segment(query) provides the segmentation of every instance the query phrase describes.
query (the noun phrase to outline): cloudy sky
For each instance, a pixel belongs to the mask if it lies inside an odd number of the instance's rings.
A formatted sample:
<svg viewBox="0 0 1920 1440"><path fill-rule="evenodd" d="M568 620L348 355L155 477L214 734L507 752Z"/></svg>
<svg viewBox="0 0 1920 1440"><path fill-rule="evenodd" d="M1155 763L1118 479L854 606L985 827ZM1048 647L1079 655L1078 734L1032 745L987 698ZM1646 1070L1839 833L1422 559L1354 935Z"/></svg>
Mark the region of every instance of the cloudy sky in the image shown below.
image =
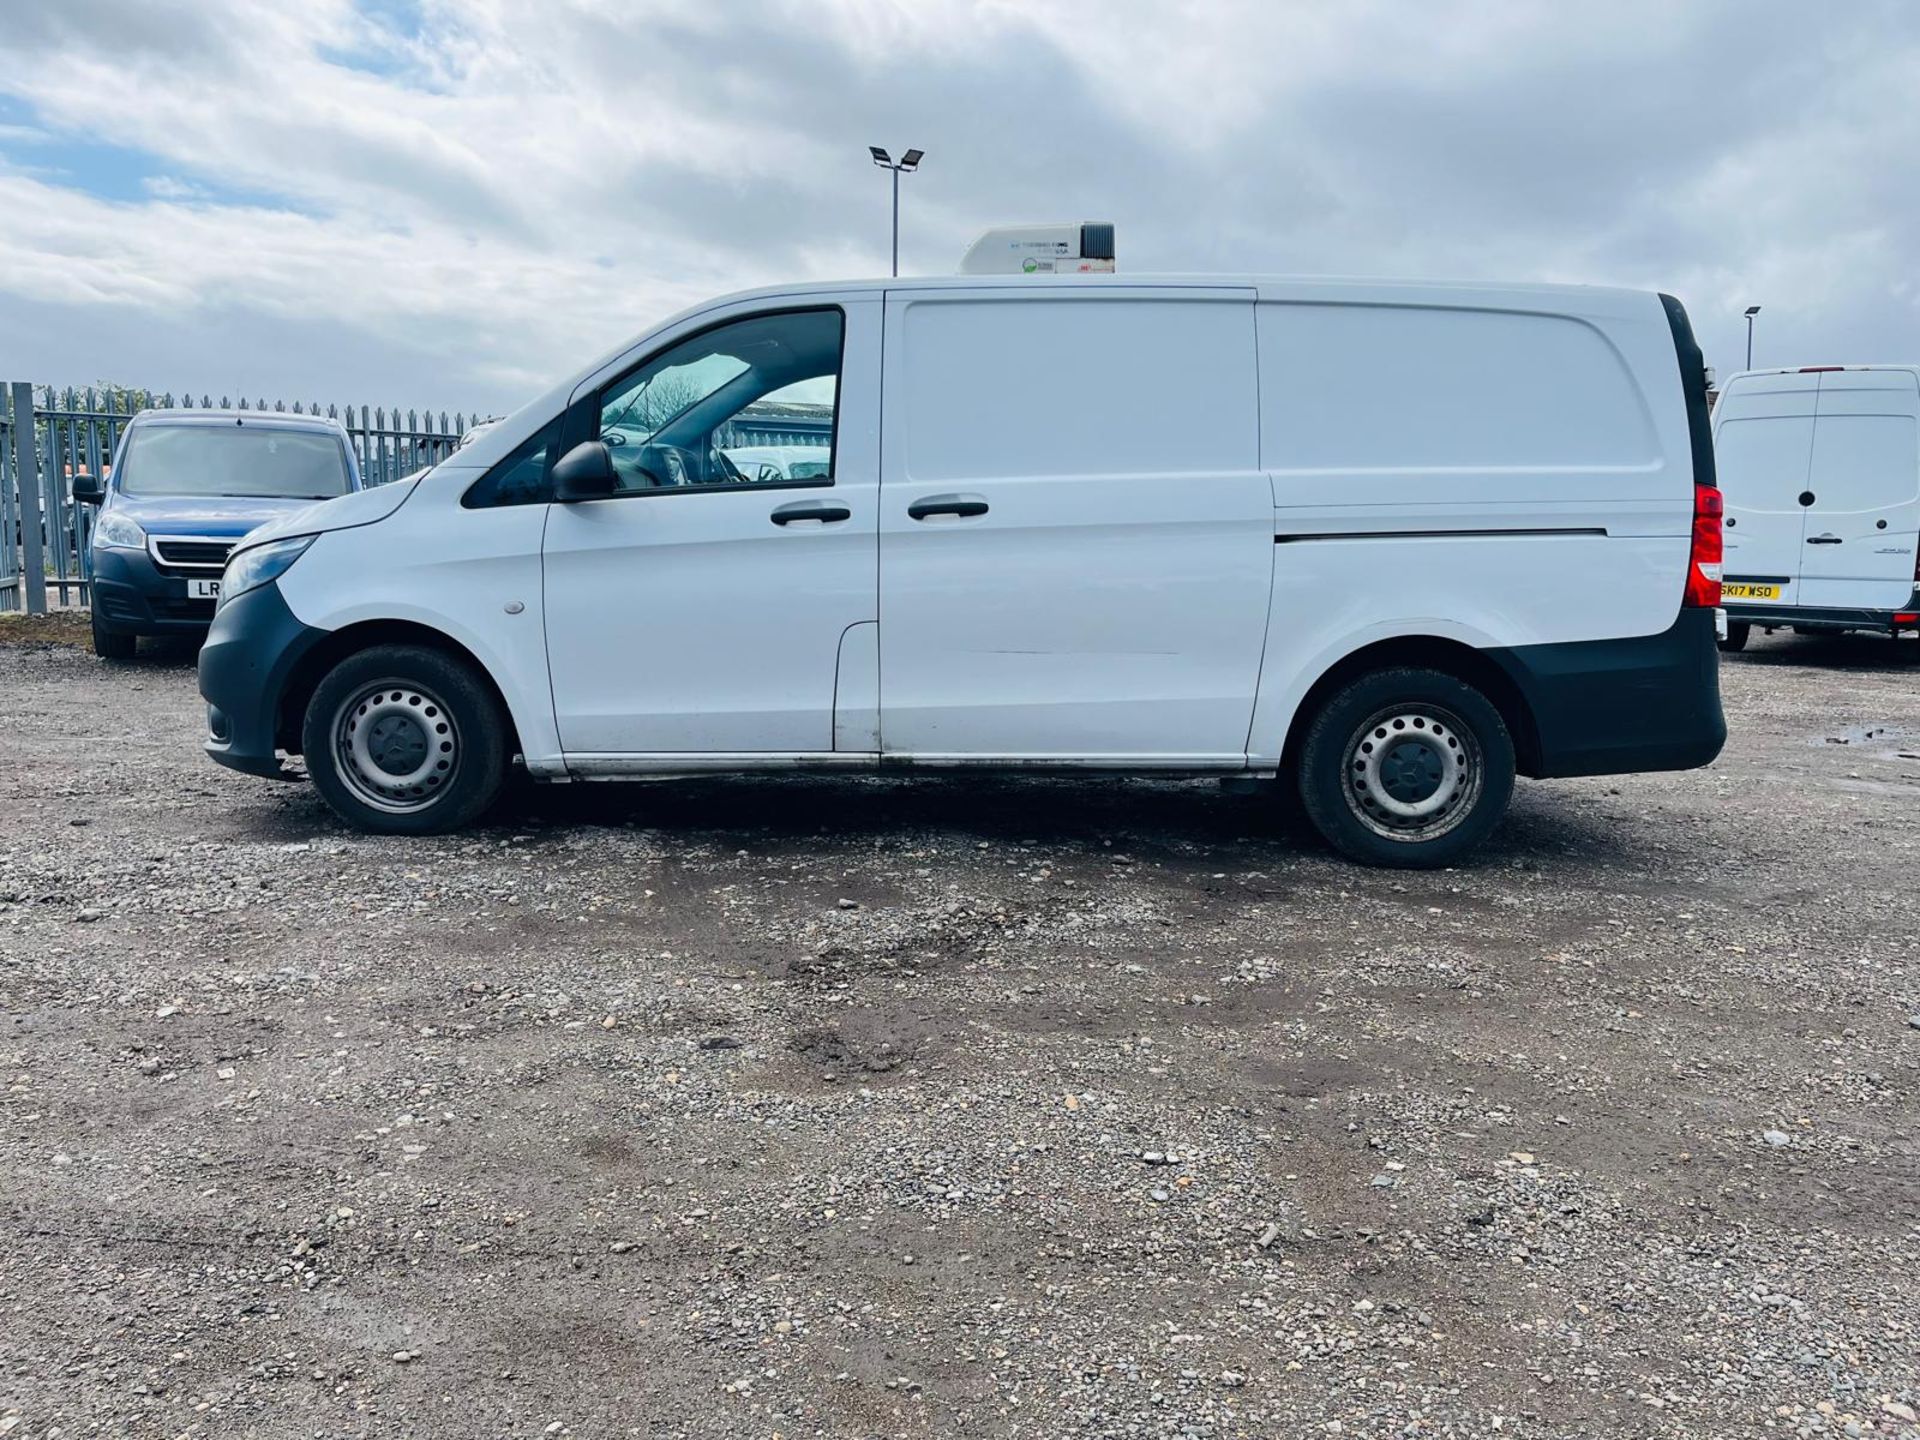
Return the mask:
<svg viewBox="0 0 1920 1440"><path fill-rule="evenodd" d="M1579 7L1560 0L975 0L10 0L0 32L0 378L500 411L692 299L783 279L884 273L889 194L867 144L929 152L903 190L903 270L945 273L989 222L1100 217L1117 221L1121 269L1588 280L1679 294L1722 375L1741 365L1746 303L1761 303L1757 363L1920 359L1920 5L1901 0L1617 0Z"/></svg>

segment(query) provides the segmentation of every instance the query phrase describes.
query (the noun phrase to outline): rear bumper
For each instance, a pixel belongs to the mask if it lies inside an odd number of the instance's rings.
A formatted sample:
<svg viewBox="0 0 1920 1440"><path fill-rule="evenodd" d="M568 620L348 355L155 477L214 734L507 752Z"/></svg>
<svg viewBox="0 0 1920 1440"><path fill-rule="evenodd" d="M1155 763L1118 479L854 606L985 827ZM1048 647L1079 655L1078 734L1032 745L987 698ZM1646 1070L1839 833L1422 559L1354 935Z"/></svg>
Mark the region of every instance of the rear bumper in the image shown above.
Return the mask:
<svg viewBox="0 0 1920 1440"><path fill-rule="evenodd" d="M188 599L188 577L159 569L146 552L97 546L93 548L90 602L103 628L118 632L152 636L204 633L213 619L214 602Z"/></svg>
<svg viewBox="0 0 1920 1440"><path fill-rule="evenodd" d="M218 613L199 654L198 687L208 706L206 752L216 763L251 774L290 779L278 756L280 705L290 676L299 662L328 632L304 625L294 617L274 582L234 598Z"/></svg>
<svg viewBox="0 0 1920 1440"><path fill-rule="evenodd" d="M1723 749L1727 733L1718 684L1719 661L1714 610L1682 609L1673 626L1660 634L1616 640L1572 642L1496 649L1485 652L1511 679L1530 710L1535 728L1530 754L1523 757L1526 774L1547 778L1687 769L1709 764Z"/></svg>
<svg viewBox="0 0 1920 1440"><path fill-rule="evenodd" d="M1883 609L1732 603L1725 606L1729 621L1767 627L1812 630L1889 632L1899 628L1914 628L1915 621L1896 626L1895 615L1920 613L1920 588L1916 590L1905 605L1897 609Z"/></svg>

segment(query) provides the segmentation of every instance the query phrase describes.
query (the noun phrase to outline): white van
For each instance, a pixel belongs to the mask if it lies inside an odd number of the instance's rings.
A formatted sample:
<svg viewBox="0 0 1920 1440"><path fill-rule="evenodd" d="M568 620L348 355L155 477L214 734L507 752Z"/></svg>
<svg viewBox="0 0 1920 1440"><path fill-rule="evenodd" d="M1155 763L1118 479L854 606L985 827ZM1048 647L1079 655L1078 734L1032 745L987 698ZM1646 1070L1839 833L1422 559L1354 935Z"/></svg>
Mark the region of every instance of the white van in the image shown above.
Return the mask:
<svg viewBox="0 0 1920 1440"><path fill-rule="evenodd" d="M724 458L750 480L761 481L801 480L822 477L828 474L830 453L826 447L793 445L722 446Z"/></svg>
<svg viewBox="0 0 1920 1440"><path fill-rule="evenodd" d="M533 402L418 479L334 502L255 536L232 559L200 670L215 761L269 775L293 752L340 815L369 830L440 832L480 815L516 758L534 780L565 781L749 771L981 768L1289 778L1327 839L1353 858L1396 866L1449 863L1497 823L1517 774L1545 777L1701 766L1724 742L1714 645L1720 532L1701 357L1677 301L1602 288L1044 276L817 284L734 295L683 313ZM835 423L826 474L765 482L741 471L714 441L742 408L765 400L831 407Z"/></svg>
<svg viewBox="0 0 1920 1440"><path fill-rule="evenodd" d="M1813 366L1741 373L1729 380L1714 410L1715 447L1725 495L1727 649L1743 648L1754 625L1809 631L1865 630L1893 634L1920 624L1920 366Z"/></svg>

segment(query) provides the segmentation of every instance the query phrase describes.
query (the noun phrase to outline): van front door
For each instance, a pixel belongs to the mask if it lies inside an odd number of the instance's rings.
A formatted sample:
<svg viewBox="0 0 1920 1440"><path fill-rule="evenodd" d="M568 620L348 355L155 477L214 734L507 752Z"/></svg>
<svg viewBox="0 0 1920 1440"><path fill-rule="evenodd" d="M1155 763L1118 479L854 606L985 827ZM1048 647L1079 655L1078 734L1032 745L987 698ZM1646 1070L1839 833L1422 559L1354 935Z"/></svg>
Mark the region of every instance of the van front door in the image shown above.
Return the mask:
<svg viewBox="0 0 1920 1440"><path fill-rule="evenodd" d="M893 293L888 296L880 551L880 698L883 755L926 761L1006 759L1039 763L1231 767L1244 762L1266 626L1274 553L1272 491L1260 465L1253 293L1248 290L1107 286Z"/></svg>
<svg viewBox="0 0 1920 1440"><path fill-rule="evenodd" d="M1725 506L1724 594L1728 603L1801 604L1799 579L1804 558L1807 510L1813 499L1808 484L1820 376L1811 372L1747 377L1731 385L1715 415L1715 458Z"/></svg>
<svg viewBox="0 0 1920 1440"><path fill-rule="evenodd" d="M1807 488L1814 498L1806 517L1800 603L1811 606L1889 610L1906 609L1914 594L1916 533L1920 531L1920 437L1916 433L1916 416L1920 414L1920 390L1912 370L1837 370L1822 374Z"/></svg>
<svg viewBox="0 0 1920 1440"><path fill-rule="evenodd" d="M871 637L875 617L880 303L850 296L844 302L732 316L681 334L618 375L576 396L574 415L591 405L591 429L613 458L617 490L607 498L551 506L543 547L548 651L557 731L570 763L618 770L623 756L832 752L836 681L853 693L872 694L873 646L841 643L848 634ZM729 451L804 441L826 463L782 468L733 461ZM842 652L863 674L842 675Z"/></svg>

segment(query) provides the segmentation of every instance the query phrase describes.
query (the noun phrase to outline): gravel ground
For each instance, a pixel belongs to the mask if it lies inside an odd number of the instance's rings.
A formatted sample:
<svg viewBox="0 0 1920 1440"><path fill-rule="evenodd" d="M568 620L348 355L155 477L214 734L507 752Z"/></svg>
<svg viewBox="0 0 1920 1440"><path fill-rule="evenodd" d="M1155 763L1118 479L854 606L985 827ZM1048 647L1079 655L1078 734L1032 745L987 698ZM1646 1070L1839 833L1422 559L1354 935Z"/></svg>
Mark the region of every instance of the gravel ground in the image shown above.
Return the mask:
<svg viewBox="0 0 1920 1440"><path fill-rule="evenodd" d="M75 627L12 624L0 642L0 1435L521 1436L1920 1436L1920 926L1920 675L1890 643L1763 639L1724 667L1733 742L1707 772L1520 786L1511 819L1471 868L1424 876L1361 871L1330 858L1268 797L1231 797L1204 783L762 780L546 790L472 834L411 843L345 832L308 789L222 773L202 759L190 656L176 650L109 667L83 651Z"/></svg>

